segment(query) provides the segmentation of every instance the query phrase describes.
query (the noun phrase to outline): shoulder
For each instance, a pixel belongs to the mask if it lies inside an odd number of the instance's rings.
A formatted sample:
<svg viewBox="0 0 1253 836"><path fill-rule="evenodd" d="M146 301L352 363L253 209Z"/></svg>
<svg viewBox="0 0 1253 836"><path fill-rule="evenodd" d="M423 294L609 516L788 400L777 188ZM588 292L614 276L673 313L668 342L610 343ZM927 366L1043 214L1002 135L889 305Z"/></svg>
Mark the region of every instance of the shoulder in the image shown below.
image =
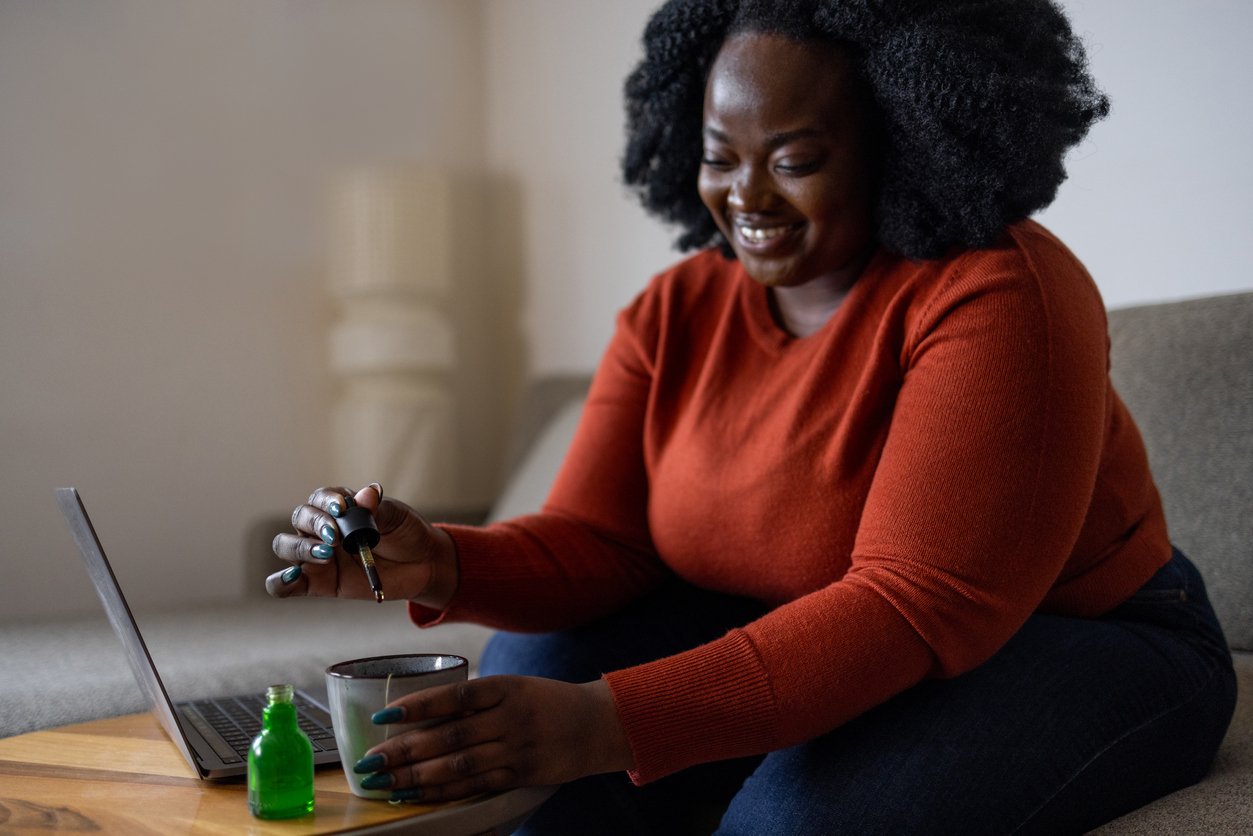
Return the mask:
<svg viewBox="0 0 1253 836"><path fill-rule="evenodd" d="M685 258L653 277L646 288L637 299L662 298L679 301L703 297L733 288L742 271L738 262L725 256L716 248L707 248Z"/></svg>
<svg viewBox="0 0 1253 836"><path fill-rule="evenodd" d="M1033 362L1059 356L1087 356L1099 364L1107 355L1107 325L1101 296L1084 265L1060 240L1040 224L1027 220L1008 226L994 243L986 247L957 250L932 260L912 260L884 254L860 303L859 316L874 321L864 326L882 346L893 346L903 371L923 361L935 348L960 349L964 352ZM958 356L946 350L945 357Z"/></svg>
<svg viewBox="0 0 1253 836"><path fill-rule="evenodd" d="M1078 257L1053 233L1036 221L1024 220L1007 227L996 247L988 255L1003 262L1025 278L1039 285L1042 291L1049 294L1077 297L1084 301L1102 303L1095 283Z"/></svg>
<svg viewBox="0 0 1253 836"><path fill-rule="evenodd" d="M614 334L608 349L608 359L626 368L652 370L661 357L673 351L689 353L702 343L713 339L718 320L735 307L735 302L744 279L738 262L728 259L715 249L708 249L686 258L654 276L645 288L618 314Z"/></svg>
<svg viewBox="0 0 1253 836"><path fill-rule="evenodd" d="M983 248L962 250L936 261L931 272L934 288L938 292L955 287L983 291L988 289L1018 287L1038 294L1089 297L1099 302L1099 292L1081 261L1054 235L1037 221L1025 220L1008 226L993 244Z"/></svg>
<svg viewBox="0 0 1253 836"><path fill-rule="evenodd" d="M960 250L930 261L897 260L889 272L893 278L891 292L914 330L929 331L956 310L973 307L1005 323L1020 327L1043 326L1060 317L1096 318L1104 328L1104 307L1097 286L1080 260L1051 232L1035 221L1025 220L1008 226L994 244L984 248Z"/></svg>
<svg viewBox="0 0 1253 836"><path fill-rule="evenodd" d="M736 300L743 277L739 263L722 255L715 247L699 252L680 261L653 277L646 287L620 314L620 323L635 328L659 328L680 322L692 325L698 320L710 317Z"/></svg>

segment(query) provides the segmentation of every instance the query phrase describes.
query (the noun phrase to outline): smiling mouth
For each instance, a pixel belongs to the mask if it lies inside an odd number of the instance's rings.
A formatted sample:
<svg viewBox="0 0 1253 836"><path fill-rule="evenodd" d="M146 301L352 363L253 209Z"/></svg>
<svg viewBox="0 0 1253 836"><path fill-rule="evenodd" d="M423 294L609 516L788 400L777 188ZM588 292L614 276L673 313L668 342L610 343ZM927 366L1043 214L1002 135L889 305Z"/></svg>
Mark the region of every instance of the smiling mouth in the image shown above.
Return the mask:
<svg viewBox="0 0 1253 836"><path fill-rule="evenodd" d="M741 222L737 222L733 225L737 235L741 242L754 248L767 247L779 239L801 227L802 223L766 225L755 225Z"/></svg>

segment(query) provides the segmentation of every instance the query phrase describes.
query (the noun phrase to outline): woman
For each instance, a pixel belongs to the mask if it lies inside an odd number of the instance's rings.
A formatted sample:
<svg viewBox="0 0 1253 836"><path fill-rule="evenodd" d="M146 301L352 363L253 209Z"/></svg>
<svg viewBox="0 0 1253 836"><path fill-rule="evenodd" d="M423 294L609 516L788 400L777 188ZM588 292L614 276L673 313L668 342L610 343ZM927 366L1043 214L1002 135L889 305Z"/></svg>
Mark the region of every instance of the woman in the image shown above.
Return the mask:
<svg viewBox="0 0 1253 836"><path fill-rule="evenodd" d="M658 277L620 316L562 471L541 513L483 529L427 525L415 512L367 487L355 499L376 511L383 538L376 552L385 589L408 599L418 625L466 618L502 628L483 656L483 679L398 700L381 720L454 717L439 728L393 737L357 765L367 787L393 787L398 799L440 800L525 784L566 784L527 824L533 832L689 832L719 823L719 833L1079 833L1202 777L1219 745L1235 702L1230 657L1195 568L1171 546L1139 434L1108 380L1104 309L1091 279L1065 246L1026 216L1049 203L1063 177L1062 156L1109 107L1086 73L1081 46L1048 0L988 2L671 2L648 23L644 59L627 82L629 140L623 171L650 211L682 227L680 246L701 250ZM294 565L266 582L272 593L368 597L370 590L333 533L345 489L319 489L292 516L298 533L275 538L275 554Z"/></svg>

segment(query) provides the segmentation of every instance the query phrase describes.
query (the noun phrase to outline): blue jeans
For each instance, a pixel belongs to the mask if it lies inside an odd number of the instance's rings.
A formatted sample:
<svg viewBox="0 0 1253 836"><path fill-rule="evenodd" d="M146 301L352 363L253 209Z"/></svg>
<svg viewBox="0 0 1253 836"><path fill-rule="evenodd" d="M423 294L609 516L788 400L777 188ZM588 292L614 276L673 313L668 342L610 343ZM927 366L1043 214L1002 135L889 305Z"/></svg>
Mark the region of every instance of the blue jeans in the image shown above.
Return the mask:
<svg viewBox="0 0 1253 836"><path fill-rule="evenodd" d="M770 834L1060 834L1084 832L1205 776L1234 710L1236 687L1230 654L1196 568L1177 550L1171 560L1127 601L1097 620L1035 614L987 663L951 680L927 680L824 736L763 756L701 765L637 788L622 774L593 776L563 786L518 833L663 834L667 833ZM488 644L481 665L482 674L517 673L577 682L595 679L603 672L655 659L708 641L763 614L761 604L696 589L676 581L612 617L576 630L540 635L497 633Z"/></svg>

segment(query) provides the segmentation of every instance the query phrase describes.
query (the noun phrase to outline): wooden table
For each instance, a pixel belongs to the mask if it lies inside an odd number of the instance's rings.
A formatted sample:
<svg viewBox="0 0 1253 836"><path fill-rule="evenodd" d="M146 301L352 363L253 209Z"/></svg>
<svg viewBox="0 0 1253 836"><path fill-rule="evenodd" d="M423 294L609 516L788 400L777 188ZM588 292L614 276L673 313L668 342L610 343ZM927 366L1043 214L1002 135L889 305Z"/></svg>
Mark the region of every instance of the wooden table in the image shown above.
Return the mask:
<svg viewBox="0 0 1253 836"><path fill-rule="evenodd" d="M554 788L526 788L454 804L432 805L403 805L358 798L352 794L340 768L320 768L315 775L315 810L312 815L285 821L264 821L249 813L245 783L200 781L151 715L143 713L89 722L0 739L0 834L83 832L139 834L288 834L373 833L458 834L505 833L550 795Z"/></svg>

